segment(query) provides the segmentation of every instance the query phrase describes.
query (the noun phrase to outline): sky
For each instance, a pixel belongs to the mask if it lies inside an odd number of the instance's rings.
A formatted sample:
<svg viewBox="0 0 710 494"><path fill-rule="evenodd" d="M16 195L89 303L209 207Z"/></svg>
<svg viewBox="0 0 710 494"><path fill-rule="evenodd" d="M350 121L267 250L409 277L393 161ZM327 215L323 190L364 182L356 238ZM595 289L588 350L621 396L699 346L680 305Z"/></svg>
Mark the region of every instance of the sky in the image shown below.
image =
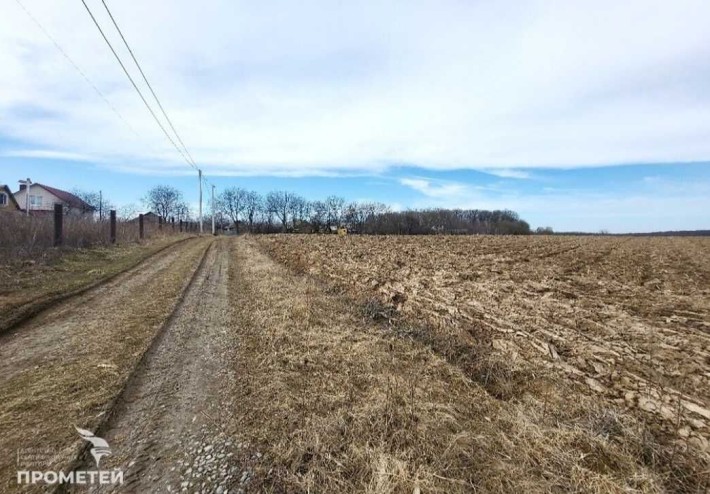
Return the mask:
<svg viewBox="0 0 710 494"><path fill-rule="evenodd" d="M351 200L379 200L395 208L456 207L513 209L534 226L551 226L556 230L630 232L710 228L710 29L710 1L639 1L400 1L162 1L106 1L191 154L218 190L236 185L261 191L288 189L314 199L336 194ZM138 203L150 186L165 183L179 187L193 204L198 199L193 171L163 135L116 62L80 1L6 0L0 22L0 181L15 186L24 177L61 188L100 189L118 205ZM99 0L86 1L151 104L153 103Z"/></svg>

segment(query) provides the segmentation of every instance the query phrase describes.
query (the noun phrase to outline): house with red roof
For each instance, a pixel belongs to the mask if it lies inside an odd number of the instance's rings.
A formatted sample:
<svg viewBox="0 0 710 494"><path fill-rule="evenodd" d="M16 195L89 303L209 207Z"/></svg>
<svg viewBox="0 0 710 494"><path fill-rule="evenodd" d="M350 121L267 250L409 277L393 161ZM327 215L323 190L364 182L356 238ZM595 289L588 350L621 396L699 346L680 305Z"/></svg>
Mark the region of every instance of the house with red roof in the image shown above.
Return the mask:
<svg viewBox="0 0 710 494"><path fill-rule="evenodd" d="M95 208L77 196L69 192L39 183L30 183L28 192L28 184L21 184L18 192L14 193L14 199L24 213L29 208L30 214L39 214L53 212L55 203L64 205L65 214L73 214L77 215L94 214Z"/></svg>

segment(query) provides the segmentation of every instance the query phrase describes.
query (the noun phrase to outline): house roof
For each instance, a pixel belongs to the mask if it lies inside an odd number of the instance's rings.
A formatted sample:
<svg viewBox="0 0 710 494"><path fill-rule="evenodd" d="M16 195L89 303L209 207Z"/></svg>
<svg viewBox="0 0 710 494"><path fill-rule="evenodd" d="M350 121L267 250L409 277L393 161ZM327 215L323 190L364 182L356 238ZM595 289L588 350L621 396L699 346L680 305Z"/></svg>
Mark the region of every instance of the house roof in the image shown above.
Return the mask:
<svg viewBox="0 0 710 494"><path fill-rule="evenodd" d="M0 192L4 192L8 197L11 202L15 205L16 209L20 210L20 207L13 195L10 188L6 185L2 184L0 184Z"/></svg>
<svg viewBox="0 0 710 494"><path fill-rule="evenodd" d="M84 211L93 211L97 209L77 196L69 192L49 186L39 183L33 183L32 187L41 187L55 196L71 208L80 209Z"/></svg>
<svg viewBox="0 0 710 494"><path fill-rule="evenodd" d="M155 213L151 211L147 211L149 212L145 212L137 213L136 217L130 220L130 221L135 222L139 221L139 218L142 213L144 220L154 221L158 221L156 219L160 217Z"/></svg>

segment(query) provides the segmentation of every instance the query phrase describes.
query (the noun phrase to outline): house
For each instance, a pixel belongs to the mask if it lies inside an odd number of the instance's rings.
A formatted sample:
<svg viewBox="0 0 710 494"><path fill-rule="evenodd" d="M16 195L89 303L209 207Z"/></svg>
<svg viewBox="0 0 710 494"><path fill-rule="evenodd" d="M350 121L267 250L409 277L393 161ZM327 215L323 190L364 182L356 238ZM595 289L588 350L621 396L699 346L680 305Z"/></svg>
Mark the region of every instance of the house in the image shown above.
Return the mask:
<svg viewBox="0 0 710 494"><path fill-rule="evenodd" d="M161 217L157 214L151 211L143 213L143 218L144 224L159 224ZM138 223L140 214L134 218L128 221Z"/></svg>
<svg viewBox="0 0 710 494"><path fill-rule="evenodd" d="M0 184L0 212L14 211L18 211L21 209L14 197L9 187L5 185Z"/></svg>
<svg viewBox="0 0 710 494"><path fill-rule="evenodd" d="M29 193L29 205L27 201L27 184L20 184L20 190L14 194L14 198L22 211L26 211L28 205L31 214L39 213L37 214L53 212L55 204L63 204L66 214L82 215L87 214L92 214L97 209L72 193L42 184L38 183L31 183Z"/></svg>

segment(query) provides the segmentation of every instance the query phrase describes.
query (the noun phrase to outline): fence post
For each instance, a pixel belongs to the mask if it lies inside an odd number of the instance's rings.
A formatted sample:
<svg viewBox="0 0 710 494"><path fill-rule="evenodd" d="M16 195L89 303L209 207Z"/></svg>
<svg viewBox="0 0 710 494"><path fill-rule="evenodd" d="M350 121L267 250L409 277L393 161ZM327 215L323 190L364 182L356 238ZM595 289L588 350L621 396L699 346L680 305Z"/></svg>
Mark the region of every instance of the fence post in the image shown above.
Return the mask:
<svg viewBox="0 0 710 494"><path fill-rule="evenodd" d="M159 230L162 230L163 217L161 216L158 217L158 222Z"/></svg>
<svg viewBox="0 0 710 494"><path fill-rule="evenodd" d="M139 214L139 238L142 239L144 238L144 216L143 214Z"/></svg>
<svg viewBox="0 0 710 494"><path fill-rule="evenodd" d="M175 218L173 217L171 217L171 227L174 232L175 229Z"/></svg>
<svg viewBox="0 0 710 494"><path fill-rule="evenodd" d="M56 247L61 246L63 242L63 204L54 204L54 240L53 245Z"/></svg>
<svg viewBox="0 0 710 494"><path fill-rule="evenodd" d="M116 211L114 210L110 210L110 243L115 245L116 241Z"/></svg>

